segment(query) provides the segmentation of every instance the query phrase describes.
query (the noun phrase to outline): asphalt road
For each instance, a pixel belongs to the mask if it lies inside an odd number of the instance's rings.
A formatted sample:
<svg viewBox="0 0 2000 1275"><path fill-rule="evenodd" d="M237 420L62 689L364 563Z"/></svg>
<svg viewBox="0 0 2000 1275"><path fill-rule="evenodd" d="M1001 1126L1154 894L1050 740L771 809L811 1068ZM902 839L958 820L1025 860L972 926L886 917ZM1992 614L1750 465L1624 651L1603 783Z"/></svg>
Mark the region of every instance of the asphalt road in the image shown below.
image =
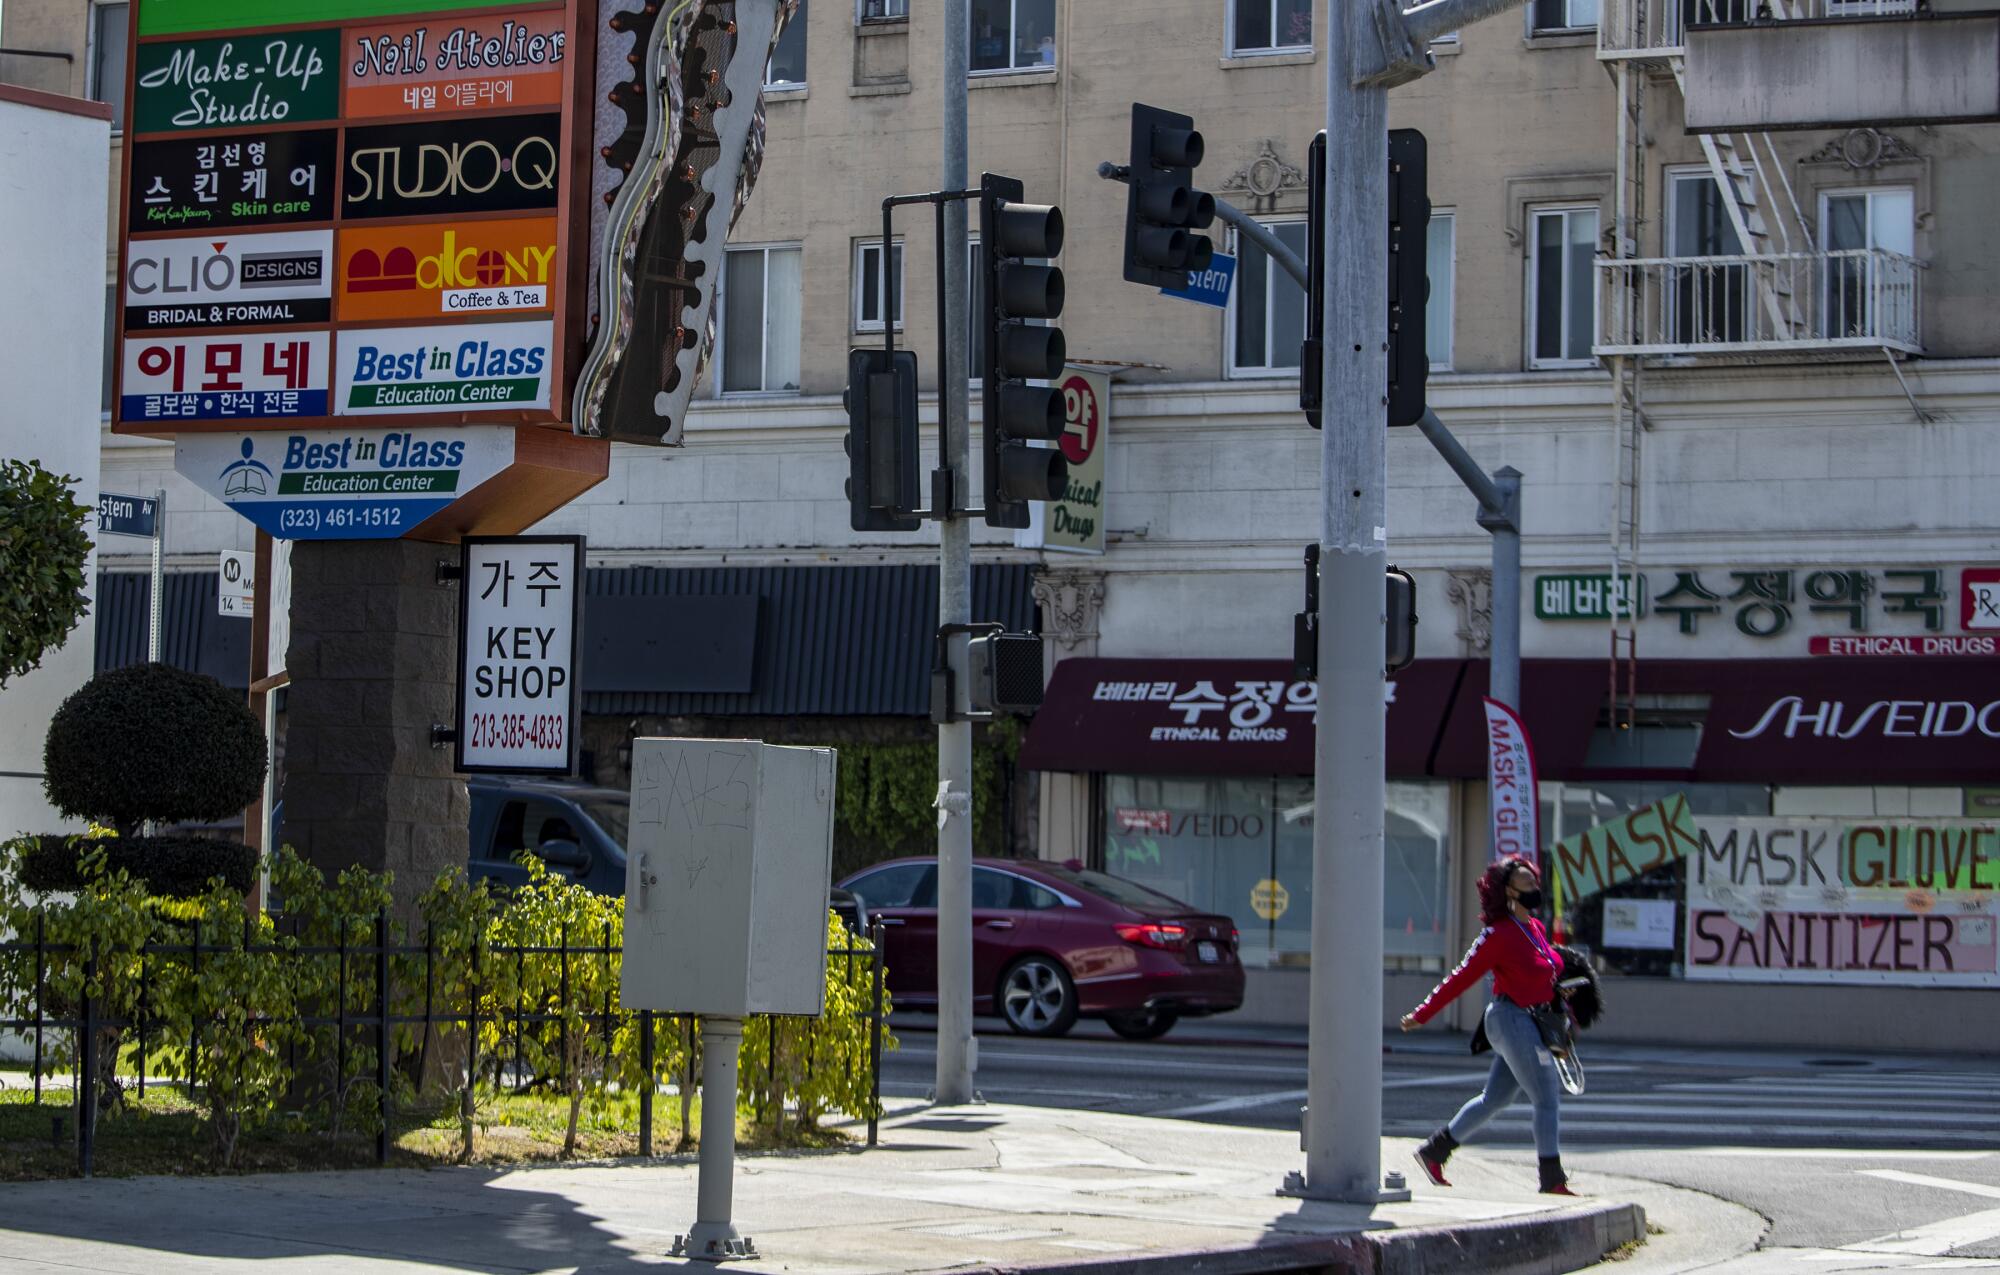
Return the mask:
<svg viewBox="0 0 2000 1275"><path fill-rule="evenodd" d="M1740 1205L1767 1220L1760 1251L1738 1255L1684 1243L1685 1264L1671 1264L1675 1244L1664 1240L1642 1269L1757 1273L2000 1269L2000 1062L1978 1058L1703 1050L1586 1044L1587 1093L1564 1100L1564 1160L1585 1189L1593 1172L1689 1188ZM1296 1128L1306 1082L1304 1032L1235 1027L1226 1019L1182 1024L1161 1042L1129 1043L1088 1021L1062 1040L1013 1037L997 1021L980 1023L978 1089L989 1100L1276 1128ZM1427 1032L1384 1038L1384 1133L1424 1137L1480 1087L1485 1061L1468 1055L1464 1036ZM928 1093L935 1064L931 1017L897 1015L902 1048L885 1061L885 1097L920 1098ZM1522 1102L1488 1127L1473 1146L1533 1172L1529 1109Z"/></svg>

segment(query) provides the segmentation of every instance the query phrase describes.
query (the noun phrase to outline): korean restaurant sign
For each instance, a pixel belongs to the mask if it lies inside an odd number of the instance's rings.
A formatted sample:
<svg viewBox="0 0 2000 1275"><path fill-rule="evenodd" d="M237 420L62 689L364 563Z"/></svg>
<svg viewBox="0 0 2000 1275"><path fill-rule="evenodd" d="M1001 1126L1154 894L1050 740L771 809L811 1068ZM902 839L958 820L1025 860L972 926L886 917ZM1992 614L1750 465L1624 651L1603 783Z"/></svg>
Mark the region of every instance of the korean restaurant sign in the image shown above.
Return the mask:
<svg viewBox="0 0 2000 1275"><path fill-rule="evenodd" d="M137 0L137 34L147 36L227 30L290 23L304 24L402 16L421 13L447 7L434 0L198 0ZM518 4L520 0L448 0L451 10L489 9Z"/></svg>
<svg viewBox="0 0 2000 1275"><path fill-rule="evenodd" d="M566 424L572 333L587 247L591 119L595 22L583 24L578 0L135 0L130 17L132 93L119 273L114 431L159 435L219 431L232 451L257 430L298 437L383 435L431 438L438 430ZM323 535L337 524L324 485L309 494L317 514L255 510L279 534ZM396 497L403 528L430 516L409 500L434 501L445 488L349 493L358 501ZM380 505L357 506L355 534L376 535L388 516ZM204 486L214 479L205 447L186 475ZM505 466L534 467L508 450ZM466 445L467 463L491 449Z"/></svg>

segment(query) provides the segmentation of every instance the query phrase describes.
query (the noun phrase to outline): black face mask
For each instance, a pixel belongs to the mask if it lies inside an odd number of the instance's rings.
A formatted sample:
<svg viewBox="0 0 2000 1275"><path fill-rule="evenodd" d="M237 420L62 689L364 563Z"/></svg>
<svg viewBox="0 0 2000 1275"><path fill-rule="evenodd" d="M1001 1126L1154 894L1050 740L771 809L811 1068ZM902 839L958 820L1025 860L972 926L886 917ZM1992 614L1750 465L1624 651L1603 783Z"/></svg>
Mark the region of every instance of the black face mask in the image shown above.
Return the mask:
<svg viewBox="0 0 2000 1275"><path fill-rule="evenodd" d="M1520 905L1531 912L1539 910L1542 906L1544 898L1543 891L1538 888L1532 890L1524 891L1517 894L1516 899Z"/></svg>

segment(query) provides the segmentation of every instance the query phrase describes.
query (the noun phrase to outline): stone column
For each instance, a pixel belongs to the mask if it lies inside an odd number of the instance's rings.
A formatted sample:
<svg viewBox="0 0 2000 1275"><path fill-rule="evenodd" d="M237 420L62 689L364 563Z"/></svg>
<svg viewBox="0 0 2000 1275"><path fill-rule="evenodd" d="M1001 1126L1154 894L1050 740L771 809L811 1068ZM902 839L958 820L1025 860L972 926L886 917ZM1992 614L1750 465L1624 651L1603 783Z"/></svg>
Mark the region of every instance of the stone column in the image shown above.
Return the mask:
<svg viewBox="0 0 2000 1275"><path fill-rule="evenodd" d="M393 873L397 911L407 923L414 919L414 902L441 872L467 863L469 809L466 785L452 770L452 750L432 747L431 728L453 718L456 669L457 585L437 582L439 560L457 562L457 548L421 541L302 541L293 546L287 754L283 796L286 842L330 877L349 864Z"/></svg>
<svg viewBox="0 0 2000 1275"><path fill-rule="evenodd" d="M1071 656L1096 656L1098 647L1100 618L1105 595L1105 573L1092 570L1046 570L1036 575L1033 594L1040 608L1044 627L1046 671L1052 675L1055 664ZM1090 775L1050 772L1039 775L1038 854L1046 860L1088 859L1093 818Z"/></svg>

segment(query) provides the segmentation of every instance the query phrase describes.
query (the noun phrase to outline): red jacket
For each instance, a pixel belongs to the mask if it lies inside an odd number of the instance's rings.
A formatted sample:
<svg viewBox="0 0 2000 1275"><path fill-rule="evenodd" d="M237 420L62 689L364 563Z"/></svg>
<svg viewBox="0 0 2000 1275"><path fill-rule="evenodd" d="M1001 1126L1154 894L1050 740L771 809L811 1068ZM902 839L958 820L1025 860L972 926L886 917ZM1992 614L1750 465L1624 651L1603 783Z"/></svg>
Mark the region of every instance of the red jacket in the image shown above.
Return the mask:
<svg viewBox="0 0 2000 1275"><path fill-rule="evenodd" d="M1425 1023L1489 972L1494 976L1494 992L1524 1007L1542 1004L1552 1000L1561 968L1560 959L1546 939L1541 923L1533 918L1521 923L1510 917L1497 926L1490 926L1481 931L1457 966L1411 1014L1418 1023Z"/></svg>

